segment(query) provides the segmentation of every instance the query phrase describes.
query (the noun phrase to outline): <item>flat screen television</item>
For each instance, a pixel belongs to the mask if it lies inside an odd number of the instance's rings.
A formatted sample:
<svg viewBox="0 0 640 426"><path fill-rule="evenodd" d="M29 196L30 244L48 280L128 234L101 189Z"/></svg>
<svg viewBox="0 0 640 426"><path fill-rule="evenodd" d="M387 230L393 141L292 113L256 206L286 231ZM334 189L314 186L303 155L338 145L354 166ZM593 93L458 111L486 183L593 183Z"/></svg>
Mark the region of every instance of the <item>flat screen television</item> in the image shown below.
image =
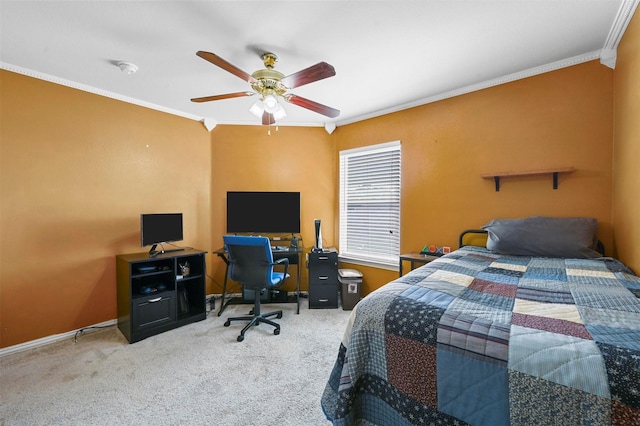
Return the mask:
<svg viewBox="0 0 640 426"><path fill-rule="evenodd" d="M300 192L270 192L248 191L228 191L227 196L227 233L300 233Z"/></svg>
<svg viewBox="0 0 640 426"><path fill-rule="evenodd" d="M183 240L183 217L182 213L157 213L155 214L141 214L140 219L140 223L141 243L142 247Z"/></svg>

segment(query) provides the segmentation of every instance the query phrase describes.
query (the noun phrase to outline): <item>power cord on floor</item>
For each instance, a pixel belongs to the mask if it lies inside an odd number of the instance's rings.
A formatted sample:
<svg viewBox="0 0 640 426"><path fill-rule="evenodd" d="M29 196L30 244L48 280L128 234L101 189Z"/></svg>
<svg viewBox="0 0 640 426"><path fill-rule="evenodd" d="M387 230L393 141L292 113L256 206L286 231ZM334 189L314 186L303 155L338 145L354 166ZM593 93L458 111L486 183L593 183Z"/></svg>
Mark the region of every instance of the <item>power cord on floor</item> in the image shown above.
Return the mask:
<svg viewBox="0 0 640 426"><path fill-rule="evenodd" d="M80 335L84 334L85 330L96 329L100 329L107 328L115 326L115 324L111 324L113 325L96 326L92 326L83 328L77 331L76 332L74 335L74 343L77 343L78 337Z"/></svg>

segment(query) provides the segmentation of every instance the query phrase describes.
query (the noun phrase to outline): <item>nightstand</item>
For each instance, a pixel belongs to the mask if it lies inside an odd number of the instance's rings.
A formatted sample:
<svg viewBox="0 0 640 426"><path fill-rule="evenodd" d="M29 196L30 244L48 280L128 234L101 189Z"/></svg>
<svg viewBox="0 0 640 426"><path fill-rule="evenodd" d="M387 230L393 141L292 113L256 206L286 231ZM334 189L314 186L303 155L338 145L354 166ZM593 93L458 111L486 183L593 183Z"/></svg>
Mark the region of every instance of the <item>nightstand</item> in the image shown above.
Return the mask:
<svg viewBox="0 0 640 426"><path fill-rule="evenodd" d="M399 276L401 277L403 274L403 261L409 261L410 263L411 270L413 270L416 264L425 264L430 262L439 258L439 256L428 255L415 252L411 253L403 254L399 256Z"/></svg>

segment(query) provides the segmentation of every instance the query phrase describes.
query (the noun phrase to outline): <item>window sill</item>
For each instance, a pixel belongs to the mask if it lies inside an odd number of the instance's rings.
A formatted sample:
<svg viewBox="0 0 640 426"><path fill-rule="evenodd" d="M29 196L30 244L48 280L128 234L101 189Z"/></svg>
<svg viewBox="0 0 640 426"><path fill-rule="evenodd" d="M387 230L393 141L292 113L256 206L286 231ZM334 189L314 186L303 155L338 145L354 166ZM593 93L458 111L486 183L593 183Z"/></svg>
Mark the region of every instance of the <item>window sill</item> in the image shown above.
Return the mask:
<svg viewBox="0 0 640 426"><path fill-rule="evenodd" d="M366 266L371 267L393 271L398 271L399 267L398 263L392 264L390 263L378 262L371 260L365 260L357 258L351 258L347 256L339 254L338 257L339 262L343 262L358 265Z"/></svg>

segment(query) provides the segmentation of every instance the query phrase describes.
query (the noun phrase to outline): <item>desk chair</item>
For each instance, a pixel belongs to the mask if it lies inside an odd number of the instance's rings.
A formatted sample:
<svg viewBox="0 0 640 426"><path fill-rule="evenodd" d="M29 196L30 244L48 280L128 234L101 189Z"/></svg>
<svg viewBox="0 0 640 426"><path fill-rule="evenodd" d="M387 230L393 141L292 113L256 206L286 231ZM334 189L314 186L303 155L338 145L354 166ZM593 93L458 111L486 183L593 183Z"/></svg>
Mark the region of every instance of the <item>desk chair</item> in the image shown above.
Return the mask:
<svg viewBox="0 0 640 426"><path fill-rule="evenodd" d="M244 335L249 328L260 323L266 323L273 326L275 335L280 334L280 325L267 318L273 317L282 318L282 310L261 314L260 309L260 298L262 291L275 289L281 287L285 279L291 276L287 273L289 262L288 258L279 259L274 263L269 239L265 237L243 236L224 236L223 239L229 262L228 277L254 292L254 307L251 315L247 316L228 318L223 326L228 327L232 321L249 321L236 340L242 343ZM274 265L284 265L284 272L274 272Z"/></svg>

